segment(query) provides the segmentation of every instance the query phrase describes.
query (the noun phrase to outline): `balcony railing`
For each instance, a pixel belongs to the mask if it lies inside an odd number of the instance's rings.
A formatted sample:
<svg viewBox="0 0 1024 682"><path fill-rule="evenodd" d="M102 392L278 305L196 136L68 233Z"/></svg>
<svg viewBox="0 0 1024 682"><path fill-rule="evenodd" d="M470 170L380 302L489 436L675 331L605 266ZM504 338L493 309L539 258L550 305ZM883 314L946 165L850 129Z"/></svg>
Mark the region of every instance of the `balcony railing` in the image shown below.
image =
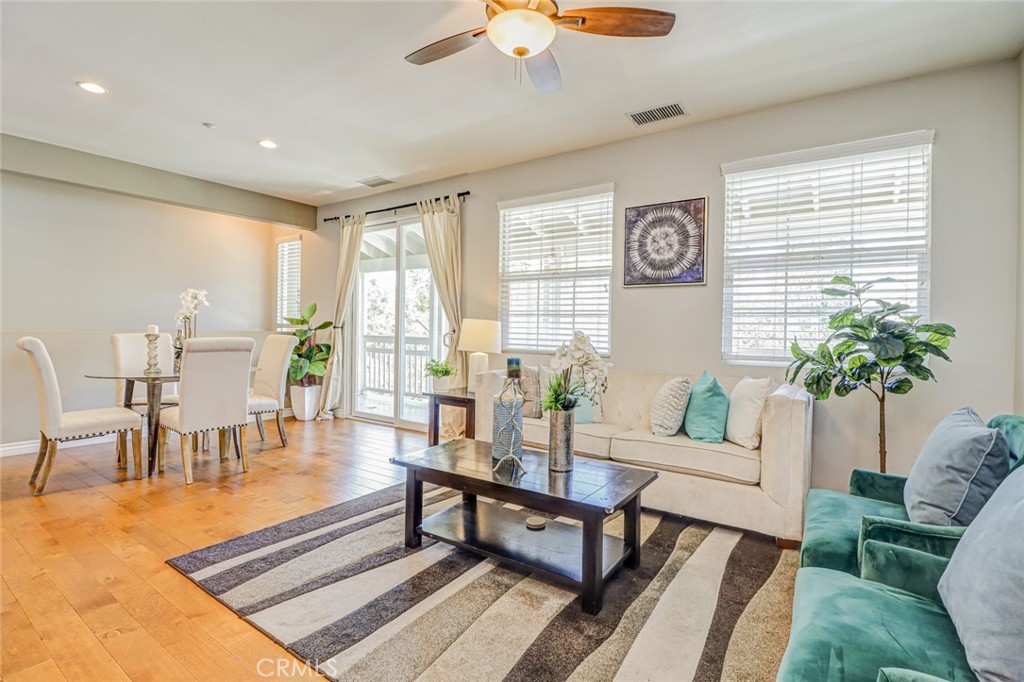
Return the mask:
<svg viewBox="0 0 1024 682"><path fill-rule="evenodd" d="M362 390L370 392L392 394L394 384L395 358L395 345L394 338L390 336L363 336L363 359ZM420 396L428 389L425 366L431 355L431 346L430 339L426 337L407 337L405 343L404 392L407 397Z"/></svg>

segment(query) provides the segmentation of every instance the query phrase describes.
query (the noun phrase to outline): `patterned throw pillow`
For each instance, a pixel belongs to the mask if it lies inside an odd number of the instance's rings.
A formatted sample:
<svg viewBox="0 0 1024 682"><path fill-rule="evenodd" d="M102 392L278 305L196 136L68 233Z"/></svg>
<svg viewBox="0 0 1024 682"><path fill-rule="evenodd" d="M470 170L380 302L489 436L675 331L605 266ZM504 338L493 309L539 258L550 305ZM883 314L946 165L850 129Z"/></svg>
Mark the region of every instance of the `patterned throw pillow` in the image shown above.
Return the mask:
<svg viewBox="0 0 1024 682"><path fill-rule="evenodd" d="M679 377L668 380L658 391L651 408L651 430L653 435L667 437L675 435L681 428L689 400L691 389L690 379Z"/></svg>
<svg viewBox="0 0 1024 682"><path fill-rule="evenodd" d="M539 368L536 366L522 366L521 372L520 386L524 396L523 413L523 417L534 418L540 418L542 415L541 404L541 390L539 374Z"/></svg>

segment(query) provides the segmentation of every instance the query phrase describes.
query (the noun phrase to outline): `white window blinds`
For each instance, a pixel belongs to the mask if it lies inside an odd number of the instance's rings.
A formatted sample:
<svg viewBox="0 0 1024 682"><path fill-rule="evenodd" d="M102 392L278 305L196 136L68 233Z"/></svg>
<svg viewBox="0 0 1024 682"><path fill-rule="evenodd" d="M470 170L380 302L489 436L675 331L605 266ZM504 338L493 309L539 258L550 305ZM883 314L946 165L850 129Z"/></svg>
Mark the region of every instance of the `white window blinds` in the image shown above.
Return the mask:
<svg viewBox="0 0 1024 682"><path fill-rule="evenodd" d="M777 362L790 361L789 347L794 338L807 348L825 339L827 317L849 302L820 294L834 274L851 275L858 283L887 277L893 280L876 286L871 295L890 301L907 303L916 314L928 314L931 131L914 133L795 153L787 164L785 155L724 165L726 202L725 215L723 357L725 361Z"/></svg>
<svg viewBox="0 0 1024 682"><path fill-rule="evenodd" d="M277 243L277 293L276 316L279 331L286 331L291 328L284 318L289 317L298 317L300 313L301 301L301 238L295 238L279 239Z"/></svg>
<svg viewBox="0 0 1024 682"><path fill-rule="evenodd" d="M599 353L610 354L610 288L612 261L613 194L610 185L571 193L500 204L500 249L499 266L502 345L504 350L552 352L577 329L586 332Z"/></svg>

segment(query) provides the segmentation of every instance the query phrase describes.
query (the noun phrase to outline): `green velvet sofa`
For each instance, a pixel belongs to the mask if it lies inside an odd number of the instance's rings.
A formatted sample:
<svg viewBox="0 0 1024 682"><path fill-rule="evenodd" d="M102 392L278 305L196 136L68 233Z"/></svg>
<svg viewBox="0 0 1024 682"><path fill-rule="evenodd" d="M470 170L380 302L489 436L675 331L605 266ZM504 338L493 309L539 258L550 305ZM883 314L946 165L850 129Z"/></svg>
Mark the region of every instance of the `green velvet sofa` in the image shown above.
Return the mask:
<svg viewBox="0 0 1024 682"><path fill-rule="evenodd" d="M804 528L801 550L801 567L827 568L859 576L858 551L863 540L875 539L901 542L910 547L949 558L965 528L958 527L942 528L943 532L935 533L935 527L910 522L903 499L906 477L855 469L851 475L848 493L823 489L810 489L806 497ZM1012 468L1024 463L1024 416L1002 415L989 420L988 427L1002 429L1010 447ZM893 535L889 521L898 521L899 534Z"/></svg>

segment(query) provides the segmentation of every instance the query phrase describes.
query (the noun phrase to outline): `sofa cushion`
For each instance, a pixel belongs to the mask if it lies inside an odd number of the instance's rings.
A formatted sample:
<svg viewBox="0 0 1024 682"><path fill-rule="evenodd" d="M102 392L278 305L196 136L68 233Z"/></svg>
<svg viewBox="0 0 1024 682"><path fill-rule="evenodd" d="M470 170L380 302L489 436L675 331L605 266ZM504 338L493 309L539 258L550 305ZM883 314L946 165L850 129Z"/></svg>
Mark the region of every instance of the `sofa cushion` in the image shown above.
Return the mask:
<svg viewBox="0 0 1024 682"><path fill-rule="evenodd" d="M804 528L801 550L801 566L827 568L859 576L857 557L858 541L863 517L871 516L905 520L909 519L904 505L823 489L810 489L806 497Z"/></svg>
<svg viewBox="0 0 1024 682"><path fill-rule="evenodd" d="M538 366L522 366L521 370L520 387L522 391L524 399L522 413L524 417L535 418L540 418L542 415L541 404L542 393L540 381L540 370Z"/></svg>
<svg viewBox="0 0 1024 682"><path fill-rule="evenodd" d="M1004 480L965 532L938 584L938 591L962 640L972 669L984 680L1024 680L1024 542L1021 537L1024 526L1024 469L1019 468Z"/></svg>
<svg viewBox="0 0 1024 682"><path fill-rule="evenodd" d="M732 443L711 443L695 441L683 434L667 437L656 436L645 430L630 430L615 435L611 444L611 460L669 471L751 485L759 483L761 467L760 451L746 449Z"/></svg>
<svg viewBox="0 0 1024 682"><path fill-rule="evenodd" d="M615 435L629 429L627 427L604 423L593 423L589 424L576 424L574 431L574 448L575 452L599 459L609 459L611 438ZM544 419L523 418L524 439L526 443L546 448L549 438L549 421Z"/></svg>
<svg viewBox="0 0 1024 682"><path fill-rule="evenodd" d="M658 390L651 407L651 430L654 435L666 437L674 435L681 429L688 403L691 389L690 380L682 377L675 377L667 382Z"/></svg>
<svg viewBox="0 0 1024 682"><path fill-rule="evenodd" d="M693 440L720 444L724 438L729 406L727 392L719 382L705 371L691 389L690 398L684 420L684 427L687 435Z"/></svg>
<svg viewBox="0 0 1024 682"><path fill-rule="evenodd" d="M844 573L820 568L801 568L797 573L790 640L777 677L780 682L875 682L880 668L889 667L912 669L954 682L976 682L954 627L942 605L923 597Z"/></svg>
<svg viewBox="0 0 1024 682"><path fill-rule="evenodd" d="M768 396L774 389L772 378L756 379L744 376L729 394L727 423L724 435L725 439L749 449L757 449L760 445L762 426L762 414L765 402Z"/></svg>
<svg viewBox="0 0 1024 682"><path fill-rule="evenodd" d="M1010 469L1013 470L1024 465L1024 416L1008 414L994 417L987 423L990 428L996 428L1003 432L1008 444L1010 463Z"/></svg>
<svg viewBox="0 0 1024 682"><path fill-rule="evenodd" d="M916 522L947 526L969 524L1009 472L1009 453L1006 438L1000 430L988 428L972 408L964 407L955 411L941 421L930 434L913 466L904 491L904 501L911 519Z"/></svg>

